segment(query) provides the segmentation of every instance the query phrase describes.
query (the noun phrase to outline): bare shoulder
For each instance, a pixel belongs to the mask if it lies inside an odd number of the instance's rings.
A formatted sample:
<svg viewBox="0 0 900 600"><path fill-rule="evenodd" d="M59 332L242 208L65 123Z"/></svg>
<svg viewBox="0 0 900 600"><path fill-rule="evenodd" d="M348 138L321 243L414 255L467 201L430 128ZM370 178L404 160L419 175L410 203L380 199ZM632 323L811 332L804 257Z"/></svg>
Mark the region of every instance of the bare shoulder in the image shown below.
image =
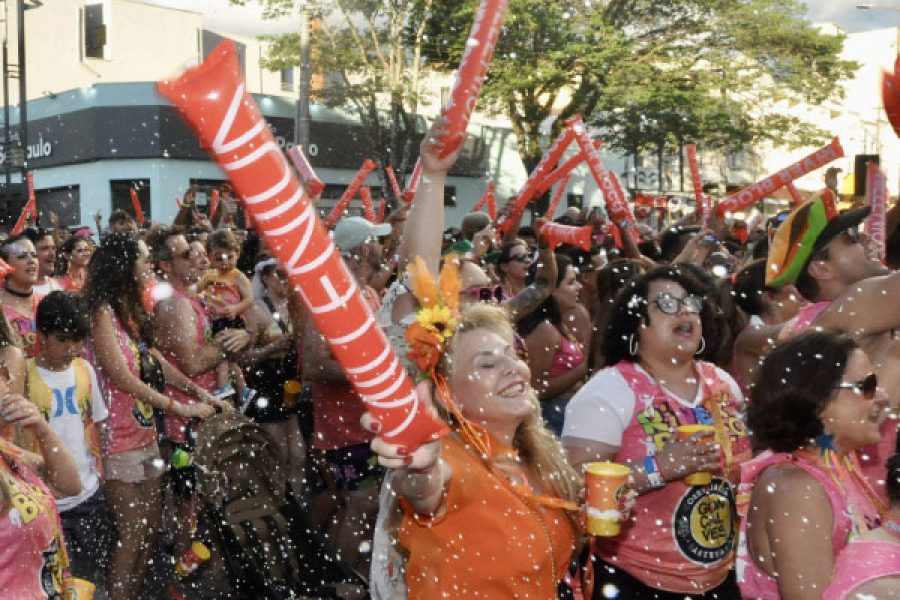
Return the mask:
<svg viewBox="0 0 900 600"><path fill-rule="evenodd" d="M816 478L803 469L789 462L783 462L768 467L760 475L754 487L752 505L763 510L769 508L773 509L771 515L773 519L783 518L792 519L797 515L790 515L791 509L803 510L807 516L825 516L826 512L830 517L831 507L827 493Z"/></svg>

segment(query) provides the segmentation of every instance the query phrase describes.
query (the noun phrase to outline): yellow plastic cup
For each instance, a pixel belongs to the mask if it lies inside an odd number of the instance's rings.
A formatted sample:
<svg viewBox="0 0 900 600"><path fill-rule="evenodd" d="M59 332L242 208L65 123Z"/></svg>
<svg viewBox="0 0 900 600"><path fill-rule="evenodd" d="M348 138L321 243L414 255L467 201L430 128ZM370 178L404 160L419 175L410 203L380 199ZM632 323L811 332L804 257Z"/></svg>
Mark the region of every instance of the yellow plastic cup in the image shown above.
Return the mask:
<svg viewBox="0 0 900 600"><path fill-rule="evenodd" d="M608 537L619 535L621 528L619 506L619 502L626 490L626 486L631 470L628 466L622 464L610 462L593 462L583 465L585 484L585 500L587 508L587 530L590 535Z"/></svg>
<svg viewBox="0 0 900 600"><path fill-rule="evenodd" d="M94 584L86 580L73 577L67 577L63 579L63 600L92 600L96 588Z"/></svg>
<svg viewBox="0 0 900 600"><path fill-rule="evenodd" d="M678 440L683 440L698 432L703 432L707 434L701 440L705 442L710 438L714 438L715 432L714 426L709 425L694 424L678 426L676 432L676 436ZM683 478L683 482L687 485L692 486L702 486L709 485L712 480L712 473L708 471L702 471L687 475Z"/></svg>
<svg viewBox="0 0 900 600"><path fill-rule="evenodd" d="M175 569L179 577L183 578L189 575L198 569L200 565L209 560L211 556L211 551L205 544L199 541L193 541L190 547L176 564Z"/></svg>
<svg viewBox="0 0 900 600"><path fill-rule="evenodd" d="M295 379L289 379L284 382L283 387L284 392L283 401L285 407L288 408L292 407L298 400L303 387L301 382Z"/></svg>

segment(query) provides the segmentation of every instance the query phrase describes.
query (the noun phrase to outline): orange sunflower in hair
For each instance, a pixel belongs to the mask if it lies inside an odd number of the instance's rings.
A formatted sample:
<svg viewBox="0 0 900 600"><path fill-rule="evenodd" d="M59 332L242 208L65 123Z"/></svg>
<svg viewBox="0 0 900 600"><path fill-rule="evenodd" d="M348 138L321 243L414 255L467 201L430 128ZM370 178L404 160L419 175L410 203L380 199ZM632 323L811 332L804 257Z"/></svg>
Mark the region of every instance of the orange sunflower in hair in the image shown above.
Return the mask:
<svg viewBox="0 0 900 600"><path fill-rule="evenodd" d="M458 262L455 256L446 256L438 282L428 270L423 260L419 257L407 267L413 295L419 300L420 306L416 320L405 332L405 337L411 348L406 356L415 364L422 375L429 376L437 366L446 348L446 343L456 332L457 324L459 283Z"/></svg>

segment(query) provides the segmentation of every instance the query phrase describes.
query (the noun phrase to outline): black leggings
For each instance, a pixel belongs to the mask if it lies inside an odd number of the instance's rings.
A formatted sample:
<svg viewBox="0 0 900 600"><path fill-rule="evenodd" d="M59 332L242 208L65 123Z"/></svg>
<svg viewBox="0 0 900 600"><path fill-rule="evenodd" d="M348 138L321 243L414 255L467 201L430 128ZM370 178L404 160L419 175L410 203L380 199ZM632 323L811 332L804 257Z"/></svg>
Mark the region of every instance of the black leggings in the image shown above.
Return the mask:
<svg viewBox="0 0 900 600"><path fill-rule="evenodd" d="M623 570L601 560L597 559L594 566L594 587L592 600L607 600L611 599L630 600L684 600L688 597L692 600L741 600L741 594L736 582L734 570L729 571L728 577L722 584L702 594L692 594L669 592L650 587L630 575Z"/></svg>

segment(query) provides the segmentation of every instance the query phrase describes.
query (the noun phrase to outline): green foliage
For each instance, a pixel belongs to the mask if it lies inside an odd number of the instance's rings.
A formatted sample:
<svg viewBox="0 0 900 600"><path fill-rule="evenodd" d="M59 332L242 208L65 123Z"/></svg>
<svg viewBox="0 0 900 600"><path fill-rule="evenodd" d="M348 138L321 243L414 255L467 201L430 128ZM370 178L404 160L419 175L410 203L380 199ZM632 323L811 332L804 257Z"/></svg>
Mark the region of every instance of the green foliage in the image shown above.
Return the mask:
<svg viewBox="0 0 900 600"><path fill-rule="evenodd" d="M526 167L533 168L541 157L541 124L557 115L552 134L558 132L567 118L579 113L604 131L603 138L607 145L627 151L674 148L685 142L696 142L704 147L731 150L768 138L792 146L821 142L824 133L794 117L759 110L772 101L820 103L839 94L838 81L849 76L857 65L838 59L843 37L822 34L803 20L802 7L794 0L629 0L549 2L545 0L512 0L479 105L504 113L511 119ZM428 22L425 51L433 66L452 69L457 65L479 0L435 0Z"/></svg>

